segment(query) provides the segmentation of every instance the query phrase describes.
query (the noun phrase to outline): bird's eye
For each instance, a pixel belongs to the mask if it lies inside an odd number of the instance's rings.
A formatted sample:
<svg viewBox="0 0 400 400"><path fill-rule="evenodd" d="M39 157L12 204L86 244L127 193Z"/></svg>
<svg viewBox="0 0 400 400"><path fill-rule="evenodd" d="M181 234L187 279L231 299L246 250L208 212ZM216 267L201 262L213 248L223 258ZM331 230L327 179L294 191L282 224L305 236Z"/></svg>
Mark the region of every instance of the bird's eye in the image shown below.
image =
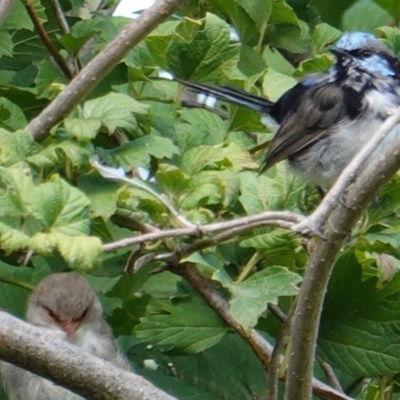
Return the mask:
<svg viewBox="0 0 400 400"><path fill-rule="evenodd" d="M54 321L59 322L60 320L60 319L55 312L50 309L51 308L45 307L44 307L48 314Z"/></svg>
<svg viewBox="0 0 400 400"><path fill-rule="evenodd" d="M361 53L362 56L366 58L370 57L374 54L371 51L367 50L363 50Z"/></svg>
<svg viewBox="0 0 400 400"><path fill-rule="evenodd" d="M73 320L77 322L82 322L87 316L89 312L89 306L88 308L84 310L82 314L78 317Z"/></svg>

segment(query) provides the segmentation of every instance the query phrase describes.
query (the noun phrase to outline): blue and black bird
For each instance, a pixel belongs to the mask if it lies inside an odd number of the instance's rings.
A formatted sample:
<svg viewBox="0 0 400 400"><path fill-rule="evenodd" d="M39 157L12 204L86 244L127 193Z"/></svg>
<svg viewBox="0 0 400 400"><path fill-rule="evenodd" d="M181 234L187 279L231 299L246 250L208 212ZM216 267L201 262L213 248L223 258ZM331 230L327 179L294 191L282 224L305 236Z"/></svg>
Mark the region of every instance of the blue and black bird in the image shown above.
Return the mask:
<svg viewBox="0 0 400 400"><path fill-rule="evenodd" d="M335 61L331 68L324 72L305 76L292 88L283 94L276 103L241 90L226 86L221 87L185 81L183 83L192 90L214 96L220 99L257 110L272 117L279 126L266 155L263 171L284 159L288 159L293 168L308 181L323 188L331 186L343 169L380 126L387 115L387 110L400 105L400 64L393 52L371 34L359 32L345 33L330 50L335 56ZM388 136L381 146L390 145L390 135L394 135L399 128L395 128ZM378 147L374 154L380 151Z"/></svg>

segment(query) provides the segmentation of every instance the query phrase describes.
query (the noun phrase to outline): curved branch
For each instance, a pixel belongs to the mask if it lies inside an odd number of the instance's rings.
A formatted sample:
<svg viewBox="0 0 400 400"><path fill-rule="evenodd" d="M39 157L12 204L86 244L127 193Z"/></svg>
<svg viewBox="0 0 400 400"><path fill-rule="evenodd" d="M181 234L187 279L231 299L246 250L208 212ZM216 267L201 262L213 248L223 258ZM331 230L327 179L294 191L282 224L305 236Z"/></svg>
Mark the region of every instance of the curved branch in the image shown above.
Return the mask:
<svg viewBox="0 0 400 400"><path fill-rule="evenodd" d="M36 327L19 320L4 312L0 312L0 359L28 370L45 378L50 379L60 385L82 396L95 400L116 400L120 399L143 400L172 400L176 399L157 388L140 376L123 370L72 345L56 338Z"/></svg>
<svg viewBox="0 0 400 400"><path fill-rule="evenodd" d="M25 129L34 135L35 140L41 141L47 136L50 129L58 123L73 110L76 105L114 68L127 53L160 23L173 13L177 9L184 4L184 0L158 0L155 4L146 10L135 20L129 25L92 60L82 70L60 94L44 109L40 115L32 120Z"/></svg>

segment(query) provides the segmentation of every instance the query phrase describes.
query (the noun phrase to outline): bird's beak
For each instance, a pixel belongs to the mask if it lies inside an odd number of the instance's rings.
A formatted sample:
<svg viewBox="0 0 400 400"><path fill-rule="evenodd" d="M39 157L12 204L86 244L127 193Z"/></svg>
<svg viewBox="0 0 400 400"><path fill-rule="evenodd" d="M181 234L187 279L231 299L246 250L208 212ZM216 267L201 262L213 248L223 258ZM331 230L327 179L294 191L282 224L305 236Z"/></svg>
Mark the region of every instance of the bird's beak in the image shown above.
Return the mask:
<svg viewBox="0 0 400 400"><path fill-rule="evenodd" d="M79 327L80 323L79 321L71 321L69 322L63 322L60 324L62 329L67 333L68 337L72 337L75 333Z"/></svg>
<svg viewBox="0 0 400 400"><path fill-rule="evenodd" d="M353 59L353 56L346 51L342 49L333 46L329 48L329 51L335 55L338 59Z"/></svg>

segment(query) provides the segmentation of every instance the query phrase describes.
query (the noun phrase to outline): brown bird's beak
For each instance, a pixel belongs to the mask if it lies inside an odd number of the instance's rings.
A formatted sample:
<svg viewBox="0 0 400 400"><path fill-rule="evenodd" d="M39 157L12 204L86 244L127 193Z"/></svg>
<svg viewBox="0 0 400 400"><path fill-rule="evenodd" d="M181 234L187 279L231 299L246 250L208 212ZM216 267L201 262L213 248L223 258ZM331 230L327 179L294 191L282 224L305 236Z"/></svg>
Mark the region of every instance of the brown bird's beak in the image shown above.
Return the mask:
<svg viewBox="0 0 400 400"><path fill-rule="evenodd" d="M71 321L69 322L61 322L60 324L62 329L66 332L69 337L72 337L76 332L79 327L80 323L79 321Z"/></svg>

